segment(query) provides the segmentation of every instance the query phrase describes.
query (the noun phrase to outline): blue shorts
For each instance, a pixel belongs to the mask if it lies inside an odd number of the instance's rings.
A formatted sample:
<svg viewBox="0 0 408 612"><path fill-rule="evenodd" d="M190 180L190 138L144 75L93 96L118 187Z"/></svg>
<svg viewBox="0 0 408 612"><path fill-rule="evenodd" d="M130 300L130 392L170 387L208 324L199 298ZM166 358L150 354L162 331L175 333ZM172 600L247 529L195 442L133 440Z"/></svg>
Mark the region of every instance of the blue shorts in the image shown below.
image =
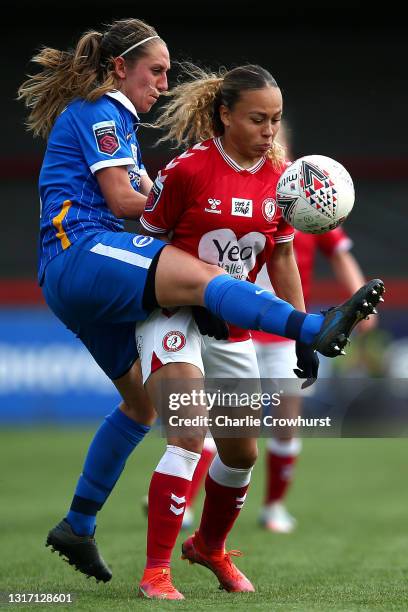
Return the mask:
<svg viewBox="0 0 408 612"><path fill-rule="evenodd" d="M143 309L143 297L149 268L153 259L167 243L150 237L124 232L99 231L80 238L73 245L50 261L47 265L43 285L43 292L47 303L51 309L64 324L81 339L96 361L110 379L117 379L127 372L138 357L135 336L135 326L136 322L147 318L150 313Z"/></svg>

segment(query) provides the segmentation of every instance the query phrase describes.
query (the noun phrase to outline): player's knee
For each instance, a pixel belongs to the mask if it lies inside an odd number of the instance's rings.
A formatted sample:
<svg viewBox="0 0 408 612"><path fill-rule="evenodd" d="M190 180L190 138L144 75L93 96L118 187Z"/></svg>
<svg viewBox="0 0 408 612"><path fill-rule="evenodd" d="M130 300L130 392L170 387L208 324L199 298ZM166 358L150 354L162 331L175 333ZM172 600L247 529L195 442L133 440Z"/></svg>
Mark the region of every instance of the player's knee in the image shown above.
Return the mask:
<svg viewBox="0 0 408 612"><path fill-rule="evenodd" d="M258 449L256 445L251 445L246 447L238 447L234 449L233 453L229 452L227 457L223 458L220 453L221 461L230 467L237 469L249 469L254 466L257 460L258 454Z"/></svg>
<svg viewBox="0 0 408 612"><path fill-rule="evenodd" d="M198 260L194 265L194 272L186 282L189 291L194 297L196 303L201 302L202 297L209 282L215 278L215 277L226 273L223 269L218 266Z"/></svg>
<svg viewBox="0 0 408 612"><path fill-rule="evenodd" d="M198 279L200 285L204 290L208 283L212 280L217 276L225 274L225 271L217 265L210 264L203 262L199 262L202 264L201 269L201 273Z"/></svg>
<svg viewBox="0 0 408 612"><path fill-rule="evenodd" d="M195 257L191 256L177 248L170 245L164 249L158 263L156 274L156 297L159 304L169 306L188 304L201 304L205 289L210 281L217 276L221 274L226 274L224 270L215 265L204 262Z"/></svg>
<svg viewBox="0 0 408 612"><path fill-rule="evenodd" d="M146 395L146 401L135 400L129 399L127 401L120 404L120 408L124 414L133 420L139 423L146 425L152 425L157 417L156 412L152 403L148 400Z"/></svg>
<svg viewBox="0 0 408 612"><path fill-rule="evenodd" d="M253 447L255 448L250 448L243 451L239 458L239 467L242 469L248 469L254 466L257 460L258 456L258 451L257 447Z"/></svg>
<svg viewBox="0 0 408 612"><path fill-rule="evenodd" d="M197 435L195 436L179 438L168 438L168 444L170 445L179 447L185 450L199 454L201 454L203 446L204 436Z"/></svg>

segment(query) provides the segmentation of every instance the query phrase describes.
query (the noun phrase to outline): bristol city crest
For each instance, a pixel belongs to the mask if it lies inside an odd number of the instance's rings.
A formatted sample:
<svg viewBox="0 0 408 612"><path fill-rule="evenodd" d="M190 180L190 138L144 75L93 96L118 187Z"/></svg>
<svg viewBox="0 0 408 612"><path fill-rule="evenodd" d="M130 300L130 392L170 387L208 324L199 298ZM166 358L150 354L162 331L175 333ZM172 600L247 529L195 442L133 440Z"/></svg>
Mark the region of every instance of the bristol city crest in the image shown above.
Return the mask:
<svg viewBox="0 0 408 612"><path fill-rule="evenodd" d="M275 215L276 209L276 201L272 198L267 198L263 201L262 206L262 211L263 215L267 222L271 223L273 220Z"/></svg>
<svg viewBox="0 0 408 612"><path fill-rule="evenodd" d="M164 349L168 352L176 352L180 350L185 346L186 342L186 337L182 332L178 331L168 331L164 337L162 344Z"/></svg>

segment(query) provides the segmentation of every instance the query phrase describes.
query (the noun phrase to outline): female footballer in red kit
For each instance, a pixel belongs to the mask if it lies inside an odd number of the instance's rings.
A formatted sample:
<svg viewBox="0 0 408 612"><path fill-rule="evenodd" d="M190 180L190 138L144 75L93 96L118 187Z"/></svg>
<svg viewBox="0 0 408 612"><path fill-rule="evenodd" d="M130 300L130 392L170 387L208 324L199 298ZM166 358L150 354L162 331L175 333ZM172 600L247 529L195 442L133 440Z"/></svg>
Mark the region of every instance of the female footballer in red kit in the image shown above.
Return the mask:
<svg viewBox="0 0 408 612"><path fill-rule="evenodd" d="M289 302L300 312L305 309L299 274L292 247L293 229L284 220L275 202L276 184L286 165L284 151L275 141L282 115L282 94L270 73L258 65L245 65L221 74L210 74L190 65L190 79L171 90L171 98L159 120L159 125L167 130L165 139L174 139L178 145L197 143L169 163L157 176L140 221L147 232L158 236L170 234L172 244L209 263L216 264L237 279L253 281L265 262L277 296ZM156 310L147 320L136 327L144 384L156 407L160 405L160 389L171 380L196 380L203 377L230 379L259 379L259 372L255 351L249 332L230 325L228 340L221 340L201 335L190 308ZM232 562L231 553L225 551L225 542L244 504L257 454L256 437L215 437L217 452L206 479L206 496L199 530L184 542L182 549L183 558L207 567L216 575L221 587L230 592L249 592L254 590L252 583ZM203 436L178 434L168 435L168 446L153 475L149 489L148 512L147 560L139 591L140 596L154 598L182 599L183 595L172 585L170 574L171 554L180 529L192 478L202 450ZM306 378L317 378L318 360L316 353L297 342L298 360L307 371Z"/></svg>
<svg viewBox="0 0 408 612"><path fill-rule="evenodd" d="M283 219L275 201L276 183L285 166L284 151L274 143L282 115L282 95L273 77L260 66L237 67L224 75L210 75L193 69L194 78L172 90L172 98L160 121L179 145L194 141L198 143L173 160L159 173L140 221L146 230L157 235L172 233L172 244L221 267L235 278L254 281L258 271L266 261L279 295L303 312L304 303L297 267L292 248L293 230ZM140 339L142 371L147 390L157 403L155 391L166 378L259 378L256 354L248 332L231 326L228 340L201 337L188 307L172 311L158 311L136 329ZM188 560L208 566L216 575L222 587L229 591L253 591L254 587L232 562L230 553L225 552L225 541L243 506L257 454L256 438L216 438L217 452L206 480L206 496L200 528L183 546L183 554ZM203 438L176 438L168 437L168 446L153 475L149 491L147 553L146 569L140 585L140 593L155 598L170 587L161 578L170 564L170 556L180 528L192 477L202 449ZM170 337L179 340L175 349L167 344ZM182 596L174 589L173 597Z"/></svg>
<svg viewBox="0 0 408 612"><path fill-rule="evenodd" d="M301 438L296 437L296 427L273 428L267 441L265 452L265 488L263 504L259 514L259 522L265 529L279 533L290 533L295 529L297 521L286 509L285 500L293 479L294 470L302 445ZM313 275L318 253L322 255L328 262L336 280L347 295L352 295L365 281L363 272L356 258L351 251L353 242L341 226L322 234L307 234L296 230L293 245L302 285L306 307L310 302ZM266 392L269 384L268 379L279 379L281 384L287 379L296 378L295 372L297 359L294 342L280 336L255 330L250 333L255 347L260 375ZM206 437L201 457L194 474L183 520L183 528L188 529L192 525L194 516L192 507L216 451L213 439ZM274 416L294 418L301 414L303 397L313 395L315 386L304 389L293 380L288 383L290 393L281 395L279 406L274 408ZM283 120L280 126L278 138L291 160L295 159L291 144L291 133L287 120ZM273 290L264 265L256 279L256 283L269 291ZM359 334L368 332L377 325L377 317L370 317L359 325L358 330Z"/></svg>

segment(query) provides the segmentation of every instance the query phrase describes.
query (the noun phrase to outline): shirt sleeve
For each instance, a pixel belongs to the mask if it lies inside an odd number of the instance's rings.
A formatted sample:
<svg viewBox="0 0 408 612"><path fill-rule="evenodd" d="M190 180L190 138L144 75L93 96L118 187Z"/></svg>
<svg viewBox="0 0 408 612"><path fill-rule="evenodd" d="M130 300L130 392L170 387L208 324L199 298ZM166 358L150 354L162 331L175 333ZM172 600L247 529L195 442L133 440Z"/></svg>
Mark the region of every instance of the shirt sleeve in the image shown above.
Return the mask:
<svg viewBox="0 0 408 612"><path fill-rule="evenodd" d="M275 243L291 242L294 238L294 228L288 224L279 210L280 217L278 222L277 229L276 234L275 232L274 239Z"/></svg>
<svg viewBox="0 0 408 612"><path fill-rule="evenodd" d="M157 233L167 233L172 230L176 226L181 215L184 211L187 205L187 190L188 178L182 168L178 166L176 160L172 160L165 168L158 173L147 199L144 212L140 219L142 226L150 232Z"/></svg>
<svg viewBox="0 0 408 612"><path fill-rule="evenodd" d="M319 249L325 256L329 258L339 251L347 251L351 249L353 245L352 241L342 228L339 227L322 234L316 235L316 239Z"/></svg>
<svg viewBox="0 0 408 612"><path fill-rule="evenodd" d="M276 232L274 236L274 243L280 243L293 241L295 233L294 228L288 224L284 218L280 209L278 209L279 218ZM287 159L283 162L281 170L281 175L293 162Z"/></svg>
<svg viewBox="0 0 408 612"><path fill-rule="evenodd" d="M128 142L125 122L118 109L108 102L102 101L98 104L84 103L83 107L74 115L74 122L80 146L86 161L92 173L103 168L122 165L129 166L134 166L134 158L131 146Z"/></svg>

